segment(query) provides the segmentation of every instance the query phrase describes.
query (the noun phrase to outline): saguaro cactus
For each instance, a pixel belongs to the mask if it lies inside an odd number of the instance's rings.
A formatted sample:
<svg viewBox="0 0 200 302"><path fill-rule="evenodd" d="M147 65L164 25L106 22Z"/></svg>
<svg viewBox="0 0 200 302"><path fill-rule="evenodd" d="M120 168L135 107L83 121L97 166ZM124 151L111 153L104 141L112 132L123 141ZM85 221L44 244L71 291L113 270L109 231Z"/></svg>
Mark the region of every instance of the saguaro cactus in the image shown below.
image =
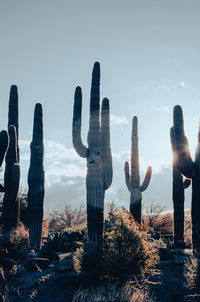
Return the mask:
<svg viewBox="0 0 200 302"><path fill-rule="evenodd" d="M13 228L18 227L20 215L20 206L18 196L17 196L19 188L20 174L20 168L18 163L17 144L17 136L15 126L11 125L8 130L9 136L9 145L6 156L5 161L6 161L4 177L4 190L5 192L3 202L3 228L5 232L9 232Z"/></svg>
<svg viewBox="0 0 200 302"><path fill-rule="evenodd" d="M9 139L7 131L3 130L0 133L0 167L1 167L5 154L9 144ZM0 184L0 193L5 192L5 190L4 186Z"/></svg>
<svg viewBox="0 0 200 302"><path fill-rule="evenodd" d="M18 130L19 126L18 119L18 90L16 85L12 85L10 89L9 105L8 114L8 129L9 127L9 126L14 125L16 129L17 139L17 145L18 161L19 163L19 148L18 144L19 136Z"/></svg>
<svg viewBox="0 0 200 302"><path fill-rule="evenodd" d="M199 130L197 147L196 149L195 160L193 161L190 154L188 141L184 131L184 125L182 107L178 105L174 107L174 130L175 142L177 154L177 167L184 176L192 179L192 204L191 208L192 224L192 235L193 249L195 253L200 253L200 132Z"/></svg>
<svg viewBox="0 0 200 302"><path fill-rule="evenodd" d="M134 116L132 122L132 138L131 159L131 174L130 176L129 169L129 164L127 160L125 163L125 169L124 167L125 174L125 178L126 184L128 189L131 194L130 199L130 211L134 218L138 223L141 223L142 201L142 192L146 190L149 184L151 178L152 170L151 166L148 167L144 180L142 185L140 185L139 164L138 138L138 123L137 118L138 117Z"/></svg>
<svg viewBox="0 0 200 302"><path fill-rule="evenodd" d="M186 178L183 182L183 177L178 168L177 167L177 153L175 139L174 129L175 128L171 127L170 132L171 143L172 147L173 159L173 176L172 191L172 195L174 210L174 245L179 248L183 248L185 247L184 236L184 201L185 197L184 190L190 186L191 180Z"/></svg>
<svg viewBox="0 0 200 302"><path fill-rule="evenodd" d="M44 173L43 158L44 154L43 135L43 121L42 104L37 103L35 107L34 116L34 120L32 141L30 146L31 152L30 165L28 175L28 187L29 185L28 194L28 202L29 224L29 233L30 243L33 249L38 250L40 249L41 243L42 230L43 214L44 190Z"/></svg>
<svg viewBox="0 0 200 302"><path fill-rule="evenodd" d="M80 86L76 88L74 101L73 124L73 145L78 154L82 157L87 158L87 174L86 178L87 198L87 220L89 241L98 245L101 246L102 242L103 234L104 204L104 198L105 192L110 186L112 182L112 177L113 173L112 168L112 160L110 144L110 127L109 122L110 116L109 111L109 100L106 98L103 99L101 109L101 124L100 121L100 64L96 62L93 69L92 76L92 81L90 101L90 115L89 130L87 139L88 143L88 148L82 143L81 134L81 123L82 101L82 94Z"/></svg>

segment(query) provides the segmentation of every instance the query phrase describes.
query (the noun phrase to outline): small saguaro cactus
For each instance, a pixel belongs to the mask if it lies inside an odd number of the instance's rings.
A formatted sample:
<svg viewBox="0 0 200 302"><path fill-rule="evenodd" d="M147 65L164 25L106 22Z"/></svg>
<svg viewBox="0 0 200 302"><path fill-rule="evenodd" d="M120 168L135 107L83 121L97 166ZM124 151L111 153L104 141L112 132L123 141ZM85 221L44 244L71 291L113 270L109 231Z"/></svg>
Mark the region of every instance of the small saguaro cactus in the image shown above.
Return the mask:
<svg viewBox="0 0 200 302"><path fill-rule="evenodd" d="M185 247L184 236L184 201L185 197L184 190L190 186L191 180L186 178L183 182L183 177L178 168L177 167L177 153L175 139L174 129L175 128L171 127L170 132L171 144L172 148L173 160L173 174L172 191L172 195L174 210L174 243L175 247L179 248L183 248Z"/></svg>
<svg viewBox="0 0 200 302"><path fill-rule="evenodd" d="M42 230L43 214L44 190L44 173L43 158L44 154L43 135L43 118L42 105L38 102L35 107L34 116L33 132L32 141L30 145L31 152L29 172L28 173L28 187L29 185L28 194L28 205L29 227L29 233L30 243L32 248L38 251L40 249L41 245Z"/></svg>
<svg viewBox="0 0 200 302"><path fill-rule="evenodd" d="M78 154L82 157L87 158L87 174L86 178L87 200L87 221L89 242L97 244L101 247L103 238L104 210L104 199L105 191L111 186L113 173L112 166L112 160L110 144L110 117L109 100L106 98L103 99L101 109L101 123L100 120L100 66L99 62L95 62L92 74L92 82L90 100L90 118L88 135L87 139L88 143L88 148L82 143L81 134L81 123L82 101L82 94L80 86L76 88L74 101L73 122L73 145Z"/></svg>
<svg viewBox="0 0 200 302"><path fill-rule="evenodd" d="M134 116L132 122L132 138L131 159L131 174L130 176L129 169L129 164L127 160L125 163L125 169L124 167L125 174L125 178L126 184L128 189L131 194L130 199L130 211L134 218L138 223L141 223L142 207L142 192L146 190L149 184L151 178L152 170L151 166L148 167L144 180L142 185L140 185L139 164L138 138L138 121L136 116Z"/></svg>
<svg viewBox="0 0 200 302"><path fill-rule="evenodd" d="M195 254L200 254L200 131L199 129L197 149L196 147L195 161L193 161L190 154L188 141L184 131L184 125L183 114L182 109L180 105L175 105L173 114L174 122L174 131L175 143L177 154L177 167L184 176L188 178L192 179L192 204L191 208L192 224L192 237L193 249Z"/></svg>
<svg viewBox="0 0 200 302"><path fill-rule="evenodd" d="M17 144L17 137L16 130L15 126L11 125L8 130L9 138L9 146L6 155L5 159L6 165L5 164L4 183L4 190L5 192L3 200L3 208L2 212L3 216L3 228L5 232L10 232L13 228L17 228L19 224L20 208L20 204L19 200L18 195L20 176L20 168L18 163Z"/></svg>
<svg viewBox="0 0 200 302"><path fill-rule="evenodd" d="M0 133L0 168L2 164L4 159L5 154L9 144L9 139L7 131L3 130ZM0 184L0 191L1 193L5 192L5 190L4 186Z"/></svg>

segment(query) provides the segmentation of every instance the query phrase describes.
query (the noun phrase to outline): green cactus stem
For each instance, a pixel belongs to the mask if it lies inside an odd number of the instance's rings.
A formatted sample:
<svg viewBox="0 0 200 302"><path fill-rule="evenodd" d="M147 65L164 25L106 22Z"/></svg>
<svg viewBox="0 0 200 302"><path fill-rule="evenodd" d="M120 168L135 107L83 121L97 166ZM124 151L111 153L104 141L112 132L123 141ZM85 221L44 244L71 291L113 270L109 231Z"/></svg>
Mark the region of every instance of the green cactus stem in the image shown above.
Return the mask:
<svg viewBox="0 0 200 302"><path fill-rule="evenodd" d="M42 230L43 214L44 192L44 173L43 158L44 154L43 135L43 118L42 105L38 102L35 107L34 116L34 120L32 141L30 146L31 152L30 165L28 175L28 187L29 185L28 194L29 232L30 243L33 249L38 251L41 246Z"/></svg>
<svg viewBox="0 0 200 302"><path fill-rule="evenodd" d="M175 128L171 127L170 132L171 144L172 148L173 160L173 174L172 191L172 195L174 210L174 246L178 248L183 248L185 247L184 236L184 203L185 197L184 190L190 186L191 180L186 178L183 182L183 177L178 168L177 167L177 152L176 148L175 139L174 129Z"/></svg>
<svg viewBox="0 0 200 302"><path fill-rule="evenodd" d="M177 167L183 175L187 178L192 178L192 203L191 207L192 225L192 238L193 248L194 254L200 254L200 132L199 130L197 147L196 149L195 160L193 161L190 154L188 141L184 131L184 125L183 114L182 109L180 105L175 105L173 114L174 122L174 132L175 142L177 154Z"/></svg>
<svg viewBox="0 0 200 302"><path fill-rule="evenodd" d="M100 118L100 64L96 62L93 69L92 76L92 82L90 100L90 116L88 136L87 138L88 144L88 148L82 143L81 134L81 123L82 101L82 94L80 86L76 88L74 101L73 122L73 144L76 151L81 157L87 158L87 174L86 178L87 200L87 221L89 242L102 246L103 235L104 215L104 201L105 191L111 186L113 173L112 166L112 160L110 144L110 117L109 100L106 98L103 99L101 109L101 121Z"/></svg>
<svg viewBox="0 0 200 302"><path fill-rule="evenodd" d="M9 137L7 131L3 130L0 133L0 168L3 162L4 158L4 157L6 153L9 143ZM0 193L5 192L5 189L3 185L1 183L0 185Z"/></svg>
<svg viewBox="0 0 200 302"><path fill-rule="evenodd" d="M142 209L142 192L146 190L149 184L151 178L152 170L151 166L148 167L144 180L142 185L140 185L139 164L138 138L138 121L136 116L134 116L132 122L132 138L131 159L131 174L130 176L129 169L129 165L128 161L125 162L125 166L124 170L125 174L125 178L126 184L128 189L131 194L130 199L130 211L136 221L140 224L141 224Z"/></svg>
<svg viewBox="0 0 200 302"><path fill-rule="evenodd" d="M20 176L20 168L18 163L17 144L17 136L15 126L11 125L8 130L9 138L9 145L6 156L5 160L6 164L5 166L4 181L4 186L5 192L3 200L3 211L2 209L3 217L3 230L6 232L10 232L13 228L17 228L19 224L20 208L20 204L18 196Z"/></svg>

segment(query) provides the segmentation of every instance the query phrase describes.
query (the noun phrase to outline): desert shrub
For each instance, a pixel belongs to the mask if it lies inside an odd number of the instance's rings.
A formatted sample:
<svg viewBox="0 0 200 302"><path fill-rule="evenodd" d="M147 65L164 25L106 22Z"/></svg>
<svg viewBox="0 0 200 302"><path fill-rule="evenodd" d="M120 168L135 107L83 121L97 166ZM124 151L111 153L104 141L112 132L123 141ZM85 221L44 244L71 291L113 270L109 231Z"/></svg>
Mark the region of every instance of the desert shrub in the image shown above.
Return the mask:
<svg viewBox="0 0 200 302"><path fill-rule="evenodd" d="M187 210L185 212L185 240L186 246L187 248L191 248L192 246L192 229L191 216L191 212Z"/></svg>
<svg viewBox="0 0 200 302"><path fill-rule="evenodd" d="M92 243L87 242L77 249L73 256L74 268L77 272L83 272L88 273L95 278L99 278L103 273L104 269L103 260L103 255L102 250L99 246Z"/></svg>
<svg viewBox="0 0 200 302"><path fill-rule="evenodd" d="M108 214L104 236L103 248L100 255L98 247L91 246L91 244L86 244L75 252L74 257L74 266L77 271L86 271L95 274L104 276L123 277L130 275L142 273L147 271L149 267L155 265L157 258L157 248L153 239L151 239L146 230L138 225L134 220L132 216L128 211L122 210L112 211Z"/></svg>
<svg viewBox="0 0 200 302"><path fill-rule="evenodd" d="M74 227L81 226L86 224L86 211L84 206L82 205L78 208L73 209L69 204L66 204L64 208L65 209L58 210L54 210L49 216L49 233L53 234L55 233L59 233L65 229L68 228Z"/></svg>
<svg viewBox="0 0 200 302"><path fill-rule="evenodd" d="M146 227L150 227L152 231L152 232L160 234L162 236L173 234L173 213L164 213L162 212L166 209L155 202L152 202L149 206L149 207L145 209L145 214L143 217L143 222Z"/></svg>
<svg viewBox="0 0 200 302"><path fill-rule="evenodd" d="M151 239L146 230L138 225L134 220L131 214L127 211L118 211L114 216L112 215L111 223L105 233L104 244L104 263L107 273L112 276L118 276L116 277L124 276L146 272L148 268L156 263L156 259L157 252L154 244L154 240Z"/></svg>
<svg viewBox="0 0 200 302"><path fill-rule="evenodd" d="M86 241L87 234L86 225L84 225L80 227L74 227L68 228L64 230L59 233L49 234L46 239L42 248L43 251L65 252L74 252L77 248L79 246Z"/></svg>
<svg viewBox="0 0 200 302"><path fill-rule="evenodd" d="M7 256L13 259L19 260L25 258L30 249L29 240L29 236L28 231L24 226L20 226L19 228L12 231L8 234L1 237L0 244L0 250L3 257L7 254Z"/></svg>

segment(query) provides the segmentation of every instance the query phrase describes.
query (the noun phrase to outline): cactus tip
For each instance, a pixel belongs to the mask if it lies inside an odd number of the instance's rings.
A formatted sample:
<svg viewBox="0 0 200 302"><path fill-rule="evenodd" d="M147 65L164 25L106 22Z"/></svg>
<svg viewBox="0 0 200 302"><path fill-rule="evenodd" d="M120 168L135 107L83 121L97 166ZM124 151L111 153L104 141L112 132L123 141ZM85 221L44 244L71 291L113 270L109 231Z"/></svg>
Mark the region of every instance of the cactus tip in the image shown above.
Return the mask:
<svg viewBox="0 0 200 302"><path fill-rule="evenodd" d="M79 86L77 86L75 90L75 93L80 94L82 91L81 87Z"/></svg>
<svg viewBox="0 0 200 302"><path fill-rule="evenodd" d="M12 85L10 89L12 93L13 92L17 92L17 86L16 85Z"/></svg>
<svg viewBox="0 0 200 302"><path fill-rule="evenodd" d="M102 109L109 109L109 99L108 98L104 98L102 102Z"/></svg>
<svg viewBox="0 0 200 302"><path fill-rule="evenodd" d="M40 103L36 103L35 108L35 114L37 112L38 113L42 112L42 104Z"/></svg>
<svg viewBox="0 0 200 302"><path fill-rule="evenodd" d="M93 71L93 76L96 75L94 76L100 77L100 63L99 62L95 62L94 64Z"/></svg>
<svg viewBox="0 0 200 302"><path fill-rule="evenodd" d="M181 105L175 105L174 108L174 113L180 112L181 111L182 113L182 109Z"/></svg>

